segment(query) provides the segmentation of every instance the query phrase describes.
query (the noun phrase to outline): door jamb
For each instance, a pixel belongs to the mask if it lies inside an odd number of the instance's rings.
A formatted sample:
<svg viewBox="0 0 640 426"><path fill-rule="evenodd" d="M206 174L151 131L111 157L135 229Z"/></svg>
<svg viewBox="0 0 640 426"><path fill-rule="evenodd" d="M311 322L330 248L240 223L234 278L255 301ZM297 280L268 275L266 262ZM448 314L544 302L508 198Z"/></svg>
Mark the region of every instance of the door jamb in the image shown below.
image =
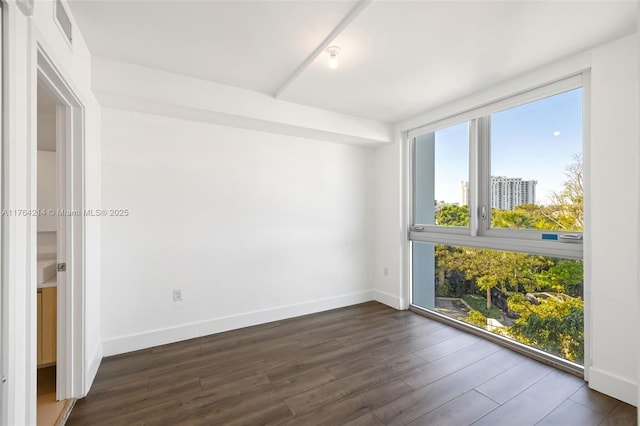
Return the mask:
<svg viewBox="0 0 640 426"><path fill-rule="evenodd" d="M64 163L64 170L58 170L59 181L64 181L65 205L57 207L65 212L58 211L59 222L64 221L64 228L65 251L57 254L59 262L67 263L66 271L58 275L62 283L58 282L57 369L57 399L79 398L85 395L85 367L86 363L85 344L85 248L84 190L85 170L84 160L85 118L85 107L65 80L41 45L37 45L37 77L61 106L57 110L57 127L61 129L57 136L57 165ZM65 155L62 162L60 155Z"/></svg>

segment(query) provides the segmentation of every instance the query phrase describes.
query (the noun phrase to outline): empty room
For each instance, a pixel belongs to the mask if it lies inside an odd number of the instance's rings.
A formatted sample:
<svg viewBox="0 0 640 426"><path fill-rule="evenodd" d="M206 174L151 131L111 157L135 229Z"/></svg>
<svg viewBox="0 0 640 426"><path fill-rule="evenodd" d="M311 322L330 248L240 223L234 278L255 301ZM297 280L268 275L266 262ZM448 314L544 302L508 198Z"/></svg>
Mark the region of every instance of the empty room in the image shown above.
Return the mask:
<svg viewBox="0 0 640 426"><path fill-rule="evenodd" d="M526 425L638 425L640 334L640 6L637 1L239 0L1 0L1 118L0 182L2 206L0 245L0 425Z"/></svg>

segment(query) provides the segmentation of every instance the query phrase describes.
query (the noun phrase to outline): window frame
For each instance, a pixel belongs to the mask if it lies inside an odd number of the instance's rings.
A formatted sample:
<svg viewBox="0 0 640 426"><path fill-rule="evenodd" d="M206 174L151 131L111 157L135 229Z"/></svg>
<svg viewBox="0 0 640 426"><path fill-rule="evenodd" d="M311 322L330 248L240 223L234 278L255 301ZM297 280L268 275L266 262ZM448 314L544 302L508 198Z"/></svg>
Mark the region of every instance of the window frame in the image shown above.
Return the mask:
<svg viewBox="0 0 640 426"><path fill-rule="evenodd" d="M583 88L582 105L582 124L583 128L582 153L586 151L586 131L588 123L587 94L586 84L588 77L585 71L496 100L408 131L405 134L409 147L410 176L409 181L410 206L409 211L409 241L418 241L511 251L576 259L584 259L584 233L553 230L490 228L490 155L491 151L490 130L490 120L491 114L533 102L579 88ZM462 123L469 122L469 227L450 227L415 223L416 211L416 159L415 155L416 137ZM558 240L542 240L542 234L558 234ZM486 206L486 217L482 218L480 212L481 206ZM577 236L578 239L561 239L563 235Z"/></svg>

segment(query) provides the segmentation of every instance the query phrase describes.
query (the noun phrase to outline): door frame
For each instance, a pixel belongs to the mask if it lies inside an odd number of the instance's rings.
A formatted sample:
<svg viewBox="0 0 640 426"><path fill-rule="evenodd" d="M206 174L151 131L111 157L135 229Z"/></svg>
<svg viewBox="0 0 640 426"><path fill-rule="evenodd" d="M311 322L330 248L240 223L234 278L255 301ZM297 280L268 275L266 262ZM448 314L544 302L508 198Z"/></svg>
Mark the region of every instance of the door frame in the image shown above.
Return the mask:
<svg viewBox="0 0 640 426"><path fill-rule="evenodd" d="M6 380L4 366L6 362L7 333L6 326L7 322L5 318L6 312L4 304L7 299L4 280L0 279L0 413L5 413L8 406L7 393L5 387ZM3 5L0 0L0 100L4 100L4 74L3 70L4 59L3 36L4 38ZM0 101L0 141L2 144L0 147L4 147L4 121L3 106L4 102ZM3 194L3 177L4 173L3 162L3 149L0 149L0 194ZM0 222L0 260L3 258L3 244L4 226ZM0 261L0 278L3 274L3 262ZM3 424L5 415L0 415L0 424ZM0 205L2 199L2 195L0 195Z"/></svg>
<svg viewBox="0 0 640 426"><path fill-rule="evenodd" d="M31 18L31 11L20 2L2 0L2 47L4 60L2 64L2 136L1 201L3 210L23 212L25 214L1 215L0 220L2 228L1 240L2 322L2 377L8 378L2 385L0 424L36 424L36 289L37 231L35 215L29 212L37 211L37 197L36 88L39 77L64 107L67 129L65 138L67 169L67 199L65 208L83 213L85 194L85 103L46 41ZM86 394L85 373L87 369L86 357L85 308L85 223L83 215L67 218L65 254L69 264L63 296L58 298L59 316L58 355L61 368L58 393L59 398L80 397Z"/></svg>
<svg viewBox="0 0 640 426"><path fill-rule="evenodd" d="M84 148L85 126L85 109L83 103L76 95L40 44L37 45L37 78L59 104L56 111L56 148L57 182L61 184L57 188L58 209L62 209L73 214L58 215L58 244L57 263L66 263L66 272L58 272L57 304L57 362L56 395L59 400L84 396L86 355L85 349L85 232L84 183L85 179ZM33 173L30 179L37 181Z"/></svg>

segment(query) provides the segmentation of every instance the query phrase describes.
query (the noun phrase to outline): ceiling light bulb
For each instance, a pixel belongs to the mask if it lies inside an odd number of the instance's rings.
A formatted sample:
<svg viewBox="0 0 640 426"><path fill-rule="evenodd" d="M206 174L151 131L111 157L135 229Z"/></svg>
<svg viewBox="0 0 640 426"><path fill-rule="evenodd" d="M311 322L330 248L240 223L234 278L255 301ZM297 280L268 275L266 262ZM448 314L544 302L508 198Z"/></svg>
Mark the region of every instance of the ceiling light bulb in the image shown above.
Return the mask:
<svg viewBox="0 0 640 426"><path fill-rule="evenodd" d="M338 66L338 59L337 57L340 52L340 48L337 46L331 46L326 49L327 53L329 53L330 57L328 64L330 69L336 69Z"/></svg>
<svg viewBox="0 0 640 426"><path fill-rule="evenodd" d="M336 69L338 66L338 60L336 55L331 55L330 58L328 65L329 65L329 68L334 69Z"/></svg>

